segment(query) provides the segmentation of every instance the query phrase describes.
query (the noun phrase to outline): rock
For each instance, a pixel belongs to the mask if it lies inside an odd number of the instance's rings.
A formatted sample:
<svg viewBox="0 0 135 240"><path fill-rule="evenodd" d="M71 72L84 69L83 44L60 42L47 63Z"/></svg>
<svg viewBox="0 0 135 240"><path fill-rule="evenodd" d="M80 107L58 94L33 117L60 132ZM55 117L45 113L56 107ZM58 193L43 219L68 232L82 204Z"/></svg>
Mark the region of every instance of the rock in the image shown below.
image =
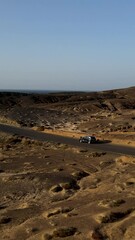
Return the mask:
<svg viewBox="0 0 135 240"><path fill-rule="evenodd" d="M65 237L74 235L77 230L75 227L69 227L67 228L61 228L54 230L53 235L54 237L58 237L63 238Z"/></svg>

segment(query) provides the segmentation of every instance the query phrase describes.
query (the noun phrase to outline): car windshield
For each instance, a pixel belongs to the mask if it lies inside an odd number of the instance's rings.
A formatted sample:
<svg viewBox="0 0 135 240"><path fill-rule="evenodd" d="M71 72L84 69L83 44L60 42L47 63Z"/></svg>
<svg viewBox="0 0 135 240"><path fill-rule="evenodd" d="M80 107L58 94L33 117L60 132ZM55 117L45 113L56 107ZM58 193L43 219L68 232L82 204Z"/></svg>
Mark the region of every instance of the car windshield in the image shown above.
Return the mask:
<svg viewBox="0 0 135 240"><path fill-rule="evenodd" d="M90 139L95 140L97 139L93 136L85 136L80 138L86 139Z"/></svg>

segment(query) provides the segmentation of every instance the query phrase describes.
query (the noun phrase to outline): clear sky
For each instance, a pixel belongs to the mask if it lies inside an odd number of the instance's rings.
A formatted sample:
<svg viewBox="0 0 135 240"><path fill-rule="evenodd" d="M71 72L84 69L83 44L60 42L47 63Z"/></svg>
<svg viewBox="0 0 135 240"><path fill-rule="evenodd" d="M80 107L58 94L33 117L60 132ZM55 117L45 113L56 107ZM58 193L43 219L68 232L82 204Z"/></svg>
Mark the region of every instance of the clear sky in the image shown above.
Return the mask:
<svg viewBox="0 0 135 240"><path fill-rule="evenodd" d="M0 89L36 89L49 90L86 90L90 91L135 86L135 0L40 0L0 0Z"/></svg>

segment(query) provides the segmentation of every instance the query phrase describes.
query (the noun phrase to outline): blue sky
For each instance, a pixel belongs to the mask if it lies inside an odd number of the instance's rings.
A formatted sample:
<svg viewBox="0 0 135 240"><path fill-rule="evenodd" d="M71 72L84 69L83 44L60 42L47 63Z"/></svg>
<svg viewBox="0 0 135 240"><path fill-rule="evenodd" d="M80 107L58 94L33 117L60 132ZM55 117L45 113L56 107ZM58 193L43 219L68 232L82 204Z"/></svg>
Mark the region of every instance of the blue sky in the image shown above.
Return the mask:
<svg viewBox="0 0 135 240"><path fill-rule="evenodd" d="M121 88L135 85L135 0L116 0L40 0L0 0L0 89L13 89L72 90L102 90L116 88Z"/></svg>

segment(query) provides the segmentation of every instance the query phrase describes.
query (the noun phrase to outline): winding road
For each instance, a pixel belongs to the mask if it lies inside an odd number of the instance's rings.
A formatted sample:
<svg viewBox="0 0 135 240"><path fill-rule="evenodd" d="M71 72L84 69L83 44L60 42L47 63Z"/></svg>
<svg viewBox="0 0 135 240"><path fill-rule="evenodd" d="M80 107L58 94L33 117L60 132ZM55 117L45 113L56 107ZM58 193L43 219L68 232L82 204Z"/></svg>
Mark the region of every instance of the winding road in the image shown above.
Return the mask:
<svg viewBox="0 0 135 240"><path fill-rule="evenodd" d="M85 144L79 142L78 139L67 137L50 134L41 132L38 132L31 129L19 127L11 126L3 124L0 124L0 131L5 132L11 134L15 134L21 136L28 137L28 138L40 141L47 141L51 142L67 144L70 145L87 149L91 148L92 149L108 152L116 153L120 154L129 155L135 156L135 148L133 147L118 145L111 144L111 143Z"/></svg>

